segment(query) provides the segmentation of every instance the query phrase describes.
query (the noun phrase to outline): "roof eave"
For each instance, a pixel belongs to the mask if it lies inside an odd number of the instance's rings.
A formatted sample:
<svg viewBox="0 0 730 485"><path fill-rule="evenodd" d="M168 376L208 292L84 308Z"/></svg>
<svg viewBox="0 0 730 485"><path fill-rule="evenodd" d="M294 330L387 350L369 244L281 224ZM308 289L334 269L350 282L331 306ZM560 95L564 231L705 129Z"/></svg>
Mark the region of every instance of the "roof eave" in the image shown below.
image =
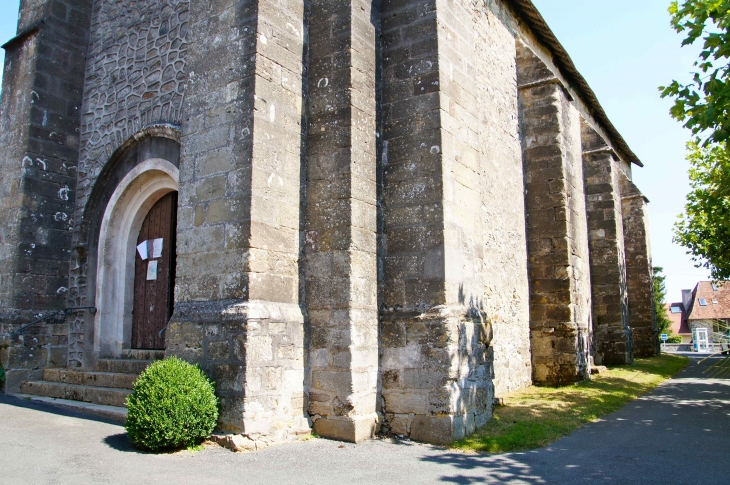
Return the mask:
<svg viewBox="0 0 730 485"><path fill-rule="evenodd" d="M554 57L553 61L566 79L577 92L593 116L607 133L615 150L621 154L624 159L640 167L644 166L637 155L633 152L608 117L590 86L577 69L569 55L550 28L531 0L507 0L513 7L522 20L528 25L539 42L545 45L552 53Z"/></svg>

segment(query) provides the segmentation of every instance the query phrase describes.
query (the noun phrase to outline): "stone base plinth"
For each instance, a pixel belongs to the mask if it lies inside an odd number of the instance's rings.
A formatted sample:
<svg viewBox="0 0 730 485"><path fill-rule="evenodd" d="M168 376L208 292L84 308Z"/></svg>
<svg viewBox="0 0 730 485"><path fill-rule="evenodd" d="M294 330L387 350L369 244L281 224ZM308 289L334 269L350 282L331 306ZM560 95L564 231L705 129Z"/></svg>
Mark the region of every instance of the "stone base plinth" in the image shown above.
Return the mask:
<svg viewBox="0 0 730 485"><path fill-rule="evenodd" d="M298 305L272 302L225 300L227 301L178 303L168 327L166 356L174 355L194 363L199 363L215 382L217 394L222 402L218 425L220 431L244 434L254 441L260 440L287 441L292 437L310 431L305 408L304 379L304 327L302 313Z"/></svg>
<svg viewBox="0 0 730 485"><path fill-rule="evenodd" d="M633 343L632 330L621 325L607 326L609 325L602 325L597 328L594 326L594 343L595 355L594 357L596 365L624 365L633 363Z"/></svg>
<svg viewBox="0 0 730 485"><path fill-rule="evenodd" d="M325 419L316 419L313 424L313 429L315 433L323 437L357 443L373 438L379 430L380 424L380 420L377 414L366 415L368 416L346 417L332 417Z"/></svg>
<svg viewBox="0 0 730 485"><path fill-rule="evenodd" d="M658 331L650 327L632 327L633 341L634 357L652 357L660 354L660 344L658 338Z"/></svg>
<svg viewBox="0 0 730 485"><path fill-rule="evenodd" d="M385 311L381 314L381 338L383 349L381 359L383 409L387 430L394 434L434 444L447 444L473 432L491 417L494 394L494 358L490 345L492 336L491 327L482 313L457 306L437 306L423 312Z"/></svg>

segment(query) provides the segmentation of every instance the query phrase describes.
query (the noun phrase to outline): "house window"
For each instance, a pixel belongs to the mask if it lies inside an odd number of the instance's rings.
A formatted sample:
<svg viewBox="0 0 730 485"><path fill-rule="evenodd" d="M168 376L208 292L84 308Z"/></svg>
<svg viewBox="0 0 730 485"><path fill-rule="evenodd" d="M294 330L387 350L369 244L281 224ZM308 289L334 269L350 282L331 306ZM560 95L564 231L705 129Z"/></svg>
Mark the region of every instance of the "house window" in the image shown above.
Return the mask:
<svg viewBox="0 0 730 485"><path fill-rule="evenodd" d="M707 300L703 298L698 299L700 306L707 306Z"/></svg>
<svg viewBox="0 0 730 485"><path fill-rule="evenodd" d="M671 306L670 309L671 313L681 313L681 307L677 306Z"/></svg>
<svg viewBox="0 0 730 485"><path fill-rule="evenodd" d="M719 286L716 284L712 284L712 287L713 291L719 291Z"/></svg>
<svg viewBox="0 0 730 485"><path fill-rule="evenodd" d="M717 305L718 304L718 300L714 299L712 301L713 305Z"/></svg>

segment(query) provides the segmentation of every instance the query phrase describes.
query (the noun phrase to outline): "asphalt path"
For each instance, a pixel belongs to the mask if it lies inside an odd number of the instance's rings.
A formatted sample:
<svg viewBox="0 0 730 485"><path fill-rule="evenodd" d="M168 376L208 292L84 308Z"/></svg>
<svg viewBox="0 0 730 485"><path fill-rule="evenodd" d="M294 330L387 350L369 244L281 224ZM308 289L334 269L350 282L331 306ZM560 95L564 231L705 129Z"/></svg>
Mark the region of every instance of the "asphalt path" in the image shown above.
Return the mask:
<svg viewBox="0 0 730 485"><path fill-rule="evenodd" d="M385 483L389 485L445 483L470 484L495 483L524 484L730 484L730 380L708 379L703 371L711 362L698 365L696 357L687 369L652 392L599 422L589 424L551 446L530 452L493 455L470 454L406 441L374 440L358 445L319 439L273 447L256 453L233 453L218 447L208 447L202 451L161 454L140 453L131 447L121 426L52 407L0 394L0 484L77 484L100 483L129 484L370 484Z"/></svg>

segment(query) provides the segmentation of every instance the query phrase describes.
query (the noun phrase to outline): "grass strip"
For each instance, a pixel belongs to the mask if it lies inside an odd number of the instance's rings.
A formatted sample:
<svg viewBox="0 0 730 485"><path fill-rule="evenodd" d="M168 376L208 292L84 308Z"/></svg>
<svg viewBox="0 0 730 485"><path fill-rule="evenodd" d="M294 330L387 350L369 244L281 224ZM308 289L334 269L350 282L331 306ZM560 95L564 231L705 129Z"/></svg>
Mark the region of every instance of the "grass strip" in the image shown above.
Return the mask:
<svg viewBox="0 0 730 485"><path fill-rule="evenodd" d="M621 408L629 402L650 391L685 367L690 360L684 356L664 355L659 357L636 359L634 365L612 367L606 372L592 377L591 381L555 388L533 386L529 388L514 392L505 397L505 406L496 407L494 417L474 434L453 444L453 448L484 453L498 453L533 449L547 445L569 434L586 423L592 422Z"/></svg>

